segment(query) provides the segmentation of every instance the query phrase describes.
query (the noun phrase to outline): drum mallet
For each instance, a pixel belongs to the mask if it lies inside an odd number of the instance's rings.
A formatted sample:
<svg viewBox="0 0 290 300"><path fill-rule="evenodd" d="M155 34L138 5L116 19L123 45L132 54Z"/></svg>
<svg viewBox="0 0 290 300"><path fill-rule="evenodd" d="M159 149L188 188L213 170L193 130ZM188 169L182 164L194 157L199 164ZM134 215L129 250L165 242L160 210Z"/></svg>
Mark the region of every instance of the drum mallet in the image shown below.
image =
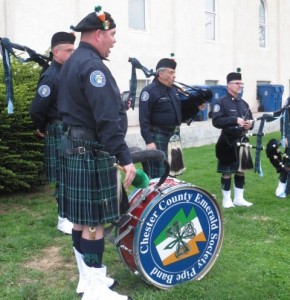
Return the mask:
<svg viewBox="0 0 290 300"><path fill-rule="evenodd" d="M137 188L144 188L148 187L150 181L148 176L147 175L144 171L140 169L136 169L136 172L134 180L132 181L132 185ZM119 170L125 172L125 169L121 166L115 163L114 166Z"/></svg>

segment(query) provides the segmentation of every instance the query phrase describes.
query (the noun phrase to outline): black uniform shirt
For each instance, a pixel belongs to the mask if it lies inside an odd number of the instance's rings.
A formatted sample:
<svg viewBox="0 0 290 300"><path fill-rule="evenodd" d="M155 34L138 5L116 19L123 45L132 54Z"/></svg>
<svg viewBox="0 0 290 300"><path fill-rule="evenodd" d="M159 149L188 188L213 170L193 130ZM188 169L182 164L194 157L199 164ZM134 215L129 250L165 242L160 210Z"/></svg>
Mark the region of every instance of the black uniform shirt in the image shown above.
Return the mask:
<svg viewBox="0 0 290 300"><path fill-rule="evenodd" d="M80 42L79 46L63 66L61 72L58 99L58 107L63 122L69 125L78 126L95 130L99 143L103 144L105 148L111 155L115 155L119 161L121 165L126 165L132 162L128 147L125 141L125 136L128 124L125 103L122 101L120 91L111 73L104 63L94 47L84 42Z"/></svg>
<svg viewBox="0 0 290 300"><path fill-rule="evenodd" d="M253 119L251 111L247 102L240 98L235 98L228 93L216 103L213 108L212 119L212 123L214 127L221 129L229 128L230 127L237 126L237 118L239 117L245 120L251 120Z"/></svg>
<svg viewBox="0 0 290 300"><path fill-rule="evenodd" d="M176 126L181 124L182 119L181 114L181 101L177 89L174 87L168 87L162 84L159 80L155 79L152 83L143 88L140 96L139 107L139 119L141 134L146 144L153 143L153 140L150 128L152 127L150 126L168 127L172 128Z"/></svg>
<svg viewBox="0 0 290 300"><path fill-rule="evenodd" d="M62 65L54 61L53 61L49 67L41 76L38 83L37 90L36 94L32 102L30 109L30 115L36 127L42 132L44 132L47 124L50 120L56 119L60 119L57 109L57 98L59 79L61 67Z"/></svg>

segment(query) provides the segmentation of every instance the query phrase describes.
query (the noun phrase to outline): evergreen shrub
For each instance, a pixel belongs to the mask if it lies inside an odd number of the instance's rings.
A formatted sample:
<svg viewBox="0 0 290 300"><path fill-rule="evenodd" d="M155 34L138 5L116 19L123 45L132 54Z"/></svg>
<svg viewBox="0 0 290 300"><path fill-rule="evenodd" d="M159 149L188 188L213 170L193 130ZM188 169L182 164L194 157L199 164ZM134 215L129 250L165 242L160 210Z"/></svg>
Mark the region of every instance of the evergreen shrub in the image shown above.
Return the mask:
<svg viewBox="0 0 290 300"><path fill-rule="evenodd" d="M0 62L0 155L0 194L5 193L29 191L34 190L39 186L45 184L44 161L44 155L43 140L36 136L36 131L29 115L29 107L34 96L41 69L36 63L32 62L22 64L15 59L11 59L14 94L13 100L14 110L14 114L8 114L7 107L3 62L1 57Z"/></svg>

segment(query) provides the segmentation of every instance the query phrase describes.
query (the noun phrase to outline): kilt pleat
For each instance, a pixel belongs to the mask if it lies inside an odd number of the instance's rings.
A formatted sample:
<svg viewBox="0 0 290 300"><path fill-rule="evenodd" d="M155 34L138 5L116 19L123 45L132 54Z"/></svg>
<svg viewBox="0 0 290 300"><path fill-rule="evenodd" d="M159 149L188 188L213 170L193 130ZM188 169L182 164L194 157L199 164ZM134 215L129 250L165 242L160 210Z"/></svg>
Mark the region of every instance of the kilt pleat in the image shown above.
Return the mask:
<svg viewBox="0 0 290 300"><path fill-rule="evenodd" d="M48 124L46 127L45 136L45 140L44 153L45 151L44 160L47 180L51 183L56 183L57 181L59 162L59 156L61 145L61 140L62 124L56 123L52 124Z"/></svg>
<svg viewBox="0 0 290 300"><path fill-rule="evenodd" d="M109 223L115 221L119 218L119 209L117 187L118 187L117 176L117 171L114 166L115 160L115 156L110 156L107 152L99 151L87 151L82 154L68 154L66 150L76 149L79 144L77 140L71 140L65 135L63 135L60 159L59 201L59 212L60 216L65 217L73 223L83 225L95 226L99 224Z"/></svg>

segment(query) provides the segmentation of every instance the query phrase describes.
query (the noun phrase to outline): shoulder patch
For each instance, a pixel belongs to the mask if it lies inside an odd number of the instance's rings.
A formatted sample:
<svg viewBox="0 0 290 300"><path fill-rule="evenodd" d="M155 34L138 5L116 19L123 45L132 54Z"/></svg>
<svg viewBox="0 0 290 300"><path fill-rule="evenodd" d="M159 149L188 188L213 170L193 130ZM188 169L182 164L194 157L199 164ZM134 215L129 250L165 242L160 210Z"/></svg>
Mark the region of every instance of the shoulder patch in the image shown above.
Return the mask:
<svg viewBox="0 0 290 300"><path fill-rule="evenodd" d="M90 82L93 86L97 87L101 87L105 86L106 82L106 78L104 74L100 71L96 70L97 71L93 71L90 76Z"/></svg>
<svg viewBox="0 0 290 300"><path fill-rule="evenodd" d="M49 96L51 91L49 86L45 85L41 85L38 89L38 94L42 97L47 97Z"/></svg>
<svg viewBox="0 0 290 300"><path fill-rule="evenodd" d="M220 105L219 104L215 104L213 108L213 112L215 112L215 113L220 111Z"/></svg>
<svg viewBox="0 0 290 300"><path fill-rule="evenodd" d="M146 91L144 91L141 95L141 101L148 101L149 97L149 93Z"/></svg>

